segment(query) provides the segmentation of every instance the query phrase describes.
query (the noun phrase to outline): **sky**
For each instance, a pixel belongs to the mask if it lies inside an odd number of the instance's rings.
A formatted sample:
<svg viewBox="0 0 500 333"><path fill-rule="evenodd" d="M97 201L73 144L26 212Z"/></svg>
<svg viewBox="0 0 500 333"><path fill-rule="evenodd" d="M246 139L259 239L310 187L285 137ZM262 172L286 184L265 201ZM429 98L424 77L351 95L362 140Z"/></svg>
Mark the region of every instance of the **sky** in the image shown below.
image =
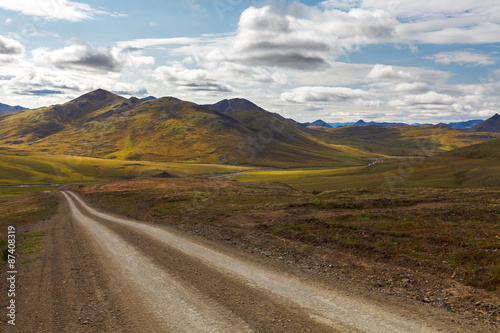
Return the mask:
<svg viewBox="0 0 500 333"><path fill-rule="evenodd" d="M194 0L182 1L160 0L15 0L0 0L0 103L33 108L63 103L95 89L102 88L126 97L171 96L201 104L214 103L223 99L246 98L267 110L303 122L321 119L328 122L373 121L394 121L412 123L433 123L485 119L500 111L500 2L496 0L437 0L433 1L397 0L254 1L232 0Z"/></svg>

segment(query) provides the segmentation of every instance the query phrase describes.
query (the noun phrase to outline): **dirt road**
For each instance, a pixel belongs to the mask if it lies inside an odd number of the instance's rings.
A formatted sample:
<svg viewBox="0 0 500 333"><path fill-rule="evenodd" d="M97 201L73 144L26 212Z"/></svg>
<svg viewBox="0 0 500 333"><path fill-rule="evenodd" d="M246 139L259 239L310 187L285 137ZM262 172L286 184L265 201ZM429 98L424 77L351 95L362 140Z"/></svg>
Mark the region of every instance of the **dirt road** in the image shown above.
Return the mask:
<svg viewBox="0 0 500 333"><path fill-rule="evenodd" d="M49 228L51 242L46 244L46 254L42 261L34 262L30 269L38 270L37 274L20 273L20 302L17 327L8 327L9 331L28 332L314 332L434 332L438 330L428 318L412 319L403 314L387 311L352 297L347 297L335 291L255 262L245 254L229 253L218 245L184 235L167 227L123 218L93 209L74 193L63 192L59 214L51 220L50 227L45 224L39 228Z"/></svg>

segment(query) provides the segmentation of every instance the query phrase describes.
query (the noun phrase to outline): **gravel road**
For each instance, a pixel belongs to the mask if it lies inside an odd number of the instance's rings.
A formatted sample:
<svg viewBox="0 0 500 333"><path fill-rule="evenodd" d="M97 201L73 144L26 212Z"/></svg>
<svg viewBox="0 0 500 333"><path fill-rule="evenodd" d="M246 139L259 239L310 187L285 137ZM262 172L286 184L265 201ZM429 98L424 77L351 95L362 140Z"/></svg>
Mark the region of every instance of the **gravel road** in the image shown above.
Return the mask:
<svg viewBox="0 0 500 333"><path fill-rule="evenodd" d="M73 219L82 226L92 240L101 260L128 295L151 320L148 324L153 331L194 332L245 332L257 330L279 331L281 326L288 331L338 332L433 332L432 328L427 326L423 317L421 322L414 322L392 313L388 313L354 299L336 294L270 268L237 258L163 227L122 218L93 209L72 192L64 192ZM155 255L175 257L176 262L191 266L195 276L202 280L209 275L218 285L233 289L245 299L240 302L222 297L212 297L203 285L183 275L190 275L189 271L180 272L180 268L172 268L175 263L163 261ZM265 316L258 304L263 304L271 310L272 320L258 319L251 313L256 311ZM144 249L141 244L149 244L152 249ZM233 292L225 290L224 295Z"/></svg>

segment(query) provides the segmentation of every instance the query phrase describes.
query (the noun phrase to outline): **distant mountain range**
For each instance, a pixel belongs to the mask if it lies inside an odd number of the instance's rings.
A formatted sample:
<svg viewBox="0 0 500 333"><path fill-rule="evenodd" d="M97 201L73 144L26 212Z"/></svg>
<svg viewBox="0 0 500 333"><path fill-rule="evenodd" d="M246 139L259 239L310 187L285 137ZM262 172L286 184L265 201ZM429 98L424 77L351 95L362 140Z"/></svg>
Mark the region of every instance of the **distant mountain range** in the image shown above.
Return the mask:
<svg viewBox="0 0 500 333"><path fill-rule="evenodd" d="M28 109L20 106L12 106L0 103L0 115L16 112L24 110Z"/></svg>
<svg viewBox="0 0 500 333"><path fill-rule="evenodd" d="M315 122L299 123L303 126L308 126L328 128L334 128L348 126L352 126L361 127L366 126L389 127L419 126L431 126L434 124L424 124L416 123L412 124L404 123L380 122L373 122L375 121L365 122L364 120L360 120L356 122L347 122L327 123L322 120L316 120ZM439 123L438 125L447 127L455 129L469 129L485 121L480 119L478 120L472 120L460 122L443 123Z"/></svg>
<svg viewBox="0 0 500 333"><path fill-rule="evenodd" d="M454 122L446 124L447 123L443 123L437 124L444 126L457 129L466 129L471 128L484 121L484 120L479 119L477 120L472 120L460 122Z"/></svg>

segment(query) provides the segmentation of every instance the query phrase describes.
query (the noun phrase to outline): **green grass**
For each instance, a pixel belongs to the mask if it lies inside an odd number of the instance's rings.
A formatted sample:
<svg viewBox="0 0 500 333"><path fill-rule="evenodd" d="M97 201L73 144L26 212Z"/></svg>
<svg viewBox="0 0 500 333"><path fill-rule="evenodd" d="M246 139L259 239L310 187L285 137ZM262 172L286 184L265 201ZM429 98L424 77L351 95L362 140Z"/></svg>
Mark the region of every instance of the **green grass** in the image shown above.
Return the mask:
<svg viewBox="0 0 500 333"><path fill-rule="evenodd" d="M46 184L96 181L152 177L164 171L176 176L197 176L238 172L250 169L251 168L224 165L183 163L141 162L82 157L58 155L57 156L9 150L11 149L0 149L0 185L31 184Z"/></svg>
<svg viewBox="0 0 500 333"><path fill-rule="evenodd" d="M429 158L419 157L414 157L391 159L386 160L381 163L366 167L338 168L326 170L319 170L315 169L294 171L257 171L231 178L243 182L274 181L283 182L297 189L309 191L324 191L348 188L392 188L425 187L469 187L500 186L500 168L498 160L492 159L473 159L444 155L438 155Z"/></svg>
<svg viewBox="0 0 500 333"><path fill-rule="evenodd" d="M23 255L29 255L35 253L40 253L42 249L41 245L42 237L46 234L39 232L31 232L33 233L22 234L18 234L16 238L19 243L17 253Z"/></svg>

